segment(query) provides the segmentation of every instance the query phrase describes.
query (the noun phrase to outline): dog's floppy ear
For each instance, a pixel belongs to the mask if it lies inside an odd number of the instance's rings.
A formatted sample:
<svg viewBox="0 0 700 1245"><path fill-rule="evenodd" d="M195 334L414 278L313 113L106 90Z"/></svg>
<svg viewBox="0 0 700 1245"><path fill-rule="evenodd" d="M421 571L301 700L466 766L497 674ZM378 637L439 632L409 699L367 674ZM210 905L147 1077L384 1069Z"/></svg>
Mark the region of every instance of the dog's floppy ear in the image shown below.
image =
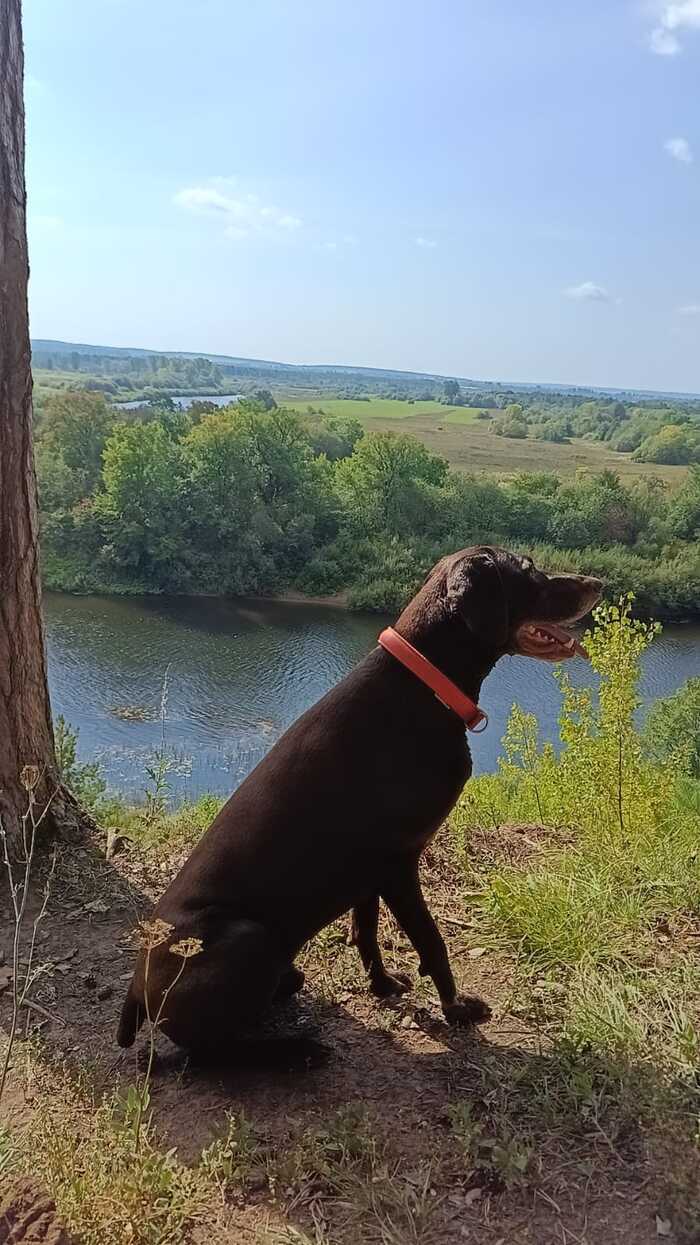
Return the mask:
<svg viewBox="0 0 700 1245"><path fill-rule="evenodd" d="M508 637L509 610L501 574L494 554L487 551L472 554L452 564L447 573L444 603L449 612L460 615L471 631L490 646L504 647Z"/></svg>
<svg viewBox="0 0 700 1245"><path fill-rule="evenodd" d="M436 578L442 573L444 573L450 560L449 555L442 558L428 570L422 582L421 587L425 587L429 583L431 579Z"/></svg>

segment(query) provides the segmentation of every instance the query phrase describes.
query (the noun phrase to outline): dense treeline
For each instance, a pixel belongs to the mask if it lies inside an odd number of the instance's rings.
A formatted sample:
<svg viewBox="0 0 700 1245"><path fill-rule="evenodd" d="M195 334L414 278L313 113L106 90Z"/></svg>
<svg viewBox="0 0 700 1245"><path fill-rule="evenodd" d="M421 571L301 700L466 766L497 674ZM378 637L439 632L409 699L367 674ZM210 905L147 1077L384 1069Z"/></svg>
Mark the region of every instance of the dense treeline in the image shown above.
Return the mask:
<svg viewBox="0 0 700 1245"><path fill-rule="evenodd" d="M326 366L291 365L224 356L214 357L172 354L81 346L39 339L33 343L33 366L40 399L50 392L80 388L105 393L113 398L122 399L158 397L162 394L247 394L264 385L302 393L322 393L328 396L370 400L370 396L403 400L445 400L445 390L455 390L455 404L463 404L459 382L421 374L394 372L390 370ZM496 406L493 396L482 395L486 404Z"/></svg>
<svg viewBox="0 0 700 1245"><path fill-rule="evenodd" d="M167 403L118 412L97 393L57 394L46 403L37 432L45 579L49 586L66 590L244 594L272 593L290 586L315 595L347 589L353 605L375 609L394 609L415 587L428 566L447 550L489 540L535 551L543 565L602 573L614 594L633 588L641 609L664 618L688 618L700 611L700 468L691 468L687 481L675 494L650 475L625 486L613 472L564 480L548 473L524 474L508 481L457 472L411 436L364 432L359 422L315 414L304 417L278 407L268 393L219 410L200 402L184 413Z"/></svg>
<svg viewBox="0 0 700 1245"><path fill-rule="evenodd" d="M678 408L670 404L629 407L619 401L579 401L558 396L545 403L539 397L528 406L520 402L507 403L493 418L492 429L498 435L519 439L529 436L553 442L566 442L573 436L607 442L613 450L631 453L636 461L672 465L700 463L700 411L692 402Z"/></svg>
<svg viewBox="0 0 700 1245"><path fill-rule="evenodd" d="M162 392L175 393L232 393L232 382L221 367L207 358L154 355L113 356L105 354L91 354L75 351L57 354L42 350L34 352L33 361L38 380L43 388L70 389L78 385L85 390L105 393L113 398L126 400L143 395L158 395Z"/></svg>

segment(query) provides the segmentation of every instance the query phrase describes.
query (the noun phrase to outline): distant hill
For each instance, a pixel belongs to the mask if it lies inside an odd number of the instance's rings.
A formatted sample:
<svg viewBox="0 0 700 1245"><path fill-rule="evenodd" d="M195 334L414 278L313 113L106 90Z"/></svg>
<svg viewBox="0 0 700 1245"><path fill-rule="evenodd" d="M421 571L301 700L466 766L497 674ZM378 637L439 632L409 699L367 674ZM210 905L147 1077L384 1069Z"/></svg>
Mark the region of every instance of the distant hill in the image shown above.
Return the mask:
<svg viewBox="0 0 700 1245"><path fill-rule="evenodd" d="M438 374L387 369L381 369L350 365L322 364L303 365L202 352L168 351L140 348L115 347L66 342L58 340L32 338L32 350L38 354L50 354L54 356L77 354L82 355L122 357L204 358L225 367L287 371L299 374L312 373L339 374L345 376L358 374L377 379L398 380L442 380L447 378ZM454 377L467 385L474 386L482 383L462 377Z"/></svg>
<svg viewBox="0 0 700 1245"><path fill-rule="evenodd" d="M59 339L32 339L32 350L39 359L50 356L58 363L61 356L88 355L93 357L181 359L185 360L204 359L211 361L229 375L251 376L262 381L267 376L278 383L311 387L320 380L338 377L345 384L365 382L412 385L441 383L447 379L455 379L465 388L485 392L490 390L574 394L636 400L698 400L700 394L695 393L555 384L545 382L531 383L500 380L477 380L460 376L447 376L436 373L335 364L316 364L304 365L203 352L163 351L139 347L129 348L66 342Z"/></svg>

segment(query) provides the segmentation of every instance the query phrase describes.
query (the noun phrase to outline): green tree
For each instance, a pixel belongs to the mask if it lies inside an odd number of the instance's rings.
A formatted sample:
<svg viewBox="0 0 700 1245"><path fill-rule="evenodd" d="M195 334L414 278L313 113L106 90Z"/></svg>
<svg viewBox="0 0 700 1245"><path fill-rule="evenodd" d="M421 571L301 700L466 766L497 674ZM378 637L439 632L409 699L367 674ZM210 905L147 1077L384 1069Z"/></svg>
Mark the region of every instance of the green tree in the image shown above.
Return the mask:
<svg viewBox="0 0 700 1245"><path fill-rule="evenodd" d="M513 408L506 408L506 411L502 417L493 421L491 427L493 432L498 435L515 439L525 439L528 435L528 424L522 415L508 415L509 409L515 409L522 410L513 403Z"/></svg>
<svg viewBox="0 0 700 1245"><path fill-rule="evenodd" d="M697 428L684 425L666 424L659 431L643 440L633 456L636 461L675 465L681 465L700 461L700 424Z"/></svg>
<svg viewBox="0 0 700 1245"><path fill-rule="evenodd" d="M700 676L688 680L680 689L670 696L655 701L646 719L643 735L646 753L656 761L664 761L672 755L680 757L682 766L686 773L693 778L700 779Z"/></svg>
<svg viewBox="0 0 700 1245"><path fill-rule="evenodd" d="M686 481L675 497L669 509L669 521L673 534L683 539L700 541L700 465L694 465L690 470Z"/></svg>
<svg viewBox="0 0 700 1245"><path fill-rule="evenodd" d="M286 578L312 555L314 544L335 534L335 512L338 507L331 494L331 477L328 462L315 458L300 417L293 411L277 408L267 411L258 409L255 403L242 402L230 409L233 423L245 440L248 461L253 470L261 506L257 513L256 526L268 556L273 558L277 574Z"/></svg>
<svg viewBox="0 0 700 1245"><path fill-rule="evenodd" d="M183 517L183 555L195 585L213 591L247 592L260 587L260 574L272 578L274 569L265 559L262 540L256 536L257 518L262 508L255 469L250 457L248 440L234 415L225 410L205 417L193 427L182 443L184 490L186 498L186 513Z"/></svg>
<svg viewBox="0 0 700 1245"><path fill-rule="evenodd" d="M352 521L363 531L380 531L402 534L412 530L419 531L432 502L431 488L441 488L447 477L447 464L445 460L431 453L416 439L391 433L368 433L359 442L352 456L337 463L335 473L336 487Z"/></svg>
<svg viewBox="0 0 700 1245"><path fill-rule="evenodd" d="M278 404L269 389L259 389L254 392L253 397L254 402L262 409L266 411L270 411L276 409Z"/></svg>
<svg viewBox="0 0 700 1245"><path fill-rule="evenodd" d="M96 497L96 509L105 522L111 546L108 552L120 564L146 577L157 586L176 585L181 538L178 532L178 503L181 497L182 455L180 446L171 440L160 422L153 422L116 425L104 448L103 492Z"/></svg>
<svg viewBox="0 0 700 1245"><path fill-rule="evenodd" d="M331 462L349 456L365 430L360 421L353 418L329 416L320 411L311 413L304 418L304 428L315 455L324 454Z"/></svg>
<svg viewBox="0 0 700 1245"><path fill-rule="evenodd" d="M115 422L115 413L107 404L103 395L81 391L54 394L45 402L37 444L42 457L58 460L74 477L74 488L83 497L94 491L100 481L104 446Z"/></svg>

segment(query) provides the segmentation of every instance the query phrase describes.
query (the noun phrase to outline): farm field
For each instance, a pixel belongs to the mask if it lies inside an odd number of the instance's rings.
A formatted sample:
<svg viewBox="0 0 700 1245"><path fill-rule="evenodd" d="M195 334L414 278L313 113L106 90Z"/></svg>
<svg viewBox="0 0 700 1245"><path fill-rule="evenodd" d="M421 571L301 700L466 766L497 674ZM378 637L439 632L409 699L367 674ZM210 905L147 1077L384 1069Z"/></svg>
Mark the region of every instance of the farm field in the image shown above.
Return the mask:
<svg viewBox="0 0 700 1245"><path fill-rule="evenodd" d="M616 452L602 442L575 439L561 444L528 438L521 440L496 436L491 430L490 421L477 419L479 408L442 406L436 403L418 402L411 405L398 400L378 399L369 402L350 399L329 400L317 395L300 400L277 392L277 402L304 413L310 405L332 415L358 419L368 430L401 432L418 437L432 452L442 454L455 468L467 471L487 471L507 477L525 471L550 471L564 476L573 475L580 469L596 472L608 469L628 478L653 475L678 488L687 474L687 467L633 462L631 455Z"/></svg>
<svg viewBox="0 0 700 1245"><path fill-rule="evenodd" d="M356 418L363 422L378 420L413 420L419 417L432 416L439 422L447 420L451 415L459 416L459 422L473 422L476 418L478 408L461 407L446 407L435 401L416 401L412 403L396 399L373 398L369 400L359 399L330 399L318 394L300 399L298 394L276 393L275 397L279 404L303 413L311 406L321 409L329 415Z"/></svg>

